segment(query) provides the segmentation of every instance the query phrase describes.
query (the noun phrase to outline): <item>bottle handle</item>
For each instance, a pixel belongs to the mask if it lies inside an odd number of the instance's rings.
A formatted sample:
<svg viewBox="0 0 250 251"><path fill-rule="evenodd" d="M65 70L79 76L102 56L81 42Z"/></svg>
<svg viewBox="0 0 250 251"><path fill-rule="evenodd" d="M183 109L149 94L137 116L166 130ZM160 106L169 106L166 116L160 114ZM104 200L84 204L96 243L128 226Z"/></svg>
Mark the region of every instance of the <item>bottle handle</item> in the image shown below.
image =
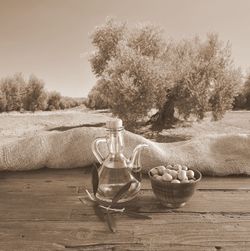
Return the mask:
<svg viewBox="0 0 250 251"><path fill-rule="evenodd" d="M102 155L99 149L99 144L104 142L107 143L107 139L104 137L101 137L97 138L93 141L92 146L92 151L99 163L101 164L103 163L105 159Z"/></svg>

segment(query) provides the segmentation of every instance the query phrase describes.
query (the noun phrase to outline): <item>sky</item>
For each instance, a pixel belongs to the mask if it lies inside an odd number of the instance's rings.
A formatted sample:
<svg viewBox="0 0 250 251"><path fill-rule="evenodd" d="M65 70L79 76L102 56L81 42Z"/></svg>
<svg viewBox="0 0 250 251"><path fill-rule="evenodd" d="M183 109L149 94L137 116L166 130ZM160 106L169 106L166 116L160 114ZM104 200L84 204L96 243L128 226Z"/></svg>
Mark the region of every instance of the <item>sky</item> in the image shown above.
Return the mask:
<svg viewBox="0 0 250 251"><path fill-rule="evenodd" d="M22 72L27 79L31 73L44 80L46 89L59 91L63 96L86 97L96 80L88 60L88 53L94 50L89 37L95 27L104 23L107 16L115 17L119 20L128 22L131 26L140 22L151 22L161 26L164 30L164 38L178 40L182 38L190 38L196 35L203 37L209 32L217 32L221 40L230 42L232 46L232 54L236 66L241 67L244 74L250 67L250 0L245 0L0 0L0 78L12 75L16 72Z"/></svg>

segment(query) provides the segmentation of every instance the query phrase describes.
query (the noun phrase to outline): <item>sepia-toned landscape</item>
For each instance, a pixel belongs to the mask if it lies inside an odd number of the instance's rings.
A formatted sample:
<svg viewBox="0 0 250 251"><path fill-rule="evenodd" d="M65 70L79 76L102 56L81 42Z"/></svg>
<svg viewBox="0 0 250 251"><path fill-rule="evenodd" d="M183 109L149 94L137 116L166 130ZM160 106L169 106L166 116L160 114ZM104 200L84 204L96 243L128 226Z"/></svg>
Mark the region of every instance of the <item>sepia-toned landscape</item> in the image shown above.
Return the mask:
<svg viewBox="0 0 250 251"><path fill-rule="evenodd" d="M55 129L55 130L62 131L85 126L104 126L107 120L111 118L112 114L106 110L90 110L83 106L78 108L61 111L27 113L21 114L16 112L8 113L2 113L0 116L0 139L2 143L7 142L28 136L38 135L43 132ZM226 113L225 117L221 120L216 122L211 122L209 117L200 122L196 122L192 121L188 122L183 126L180 125L175 128L164 130L160 134L147 130L147 127L143 128L138 132L150 139L160 142L172 142L188 140L194 137L215 134L248 134L250 131L250 112L246 111L232 111Z"/></svg>
<svg viewBox="0 0 250 251"><path fill-rule="evenodd" d="M250 1L242 0L73 0L0 0L0 251L236 251L250 251L250 182L250 48L249 17Z"/></svg>

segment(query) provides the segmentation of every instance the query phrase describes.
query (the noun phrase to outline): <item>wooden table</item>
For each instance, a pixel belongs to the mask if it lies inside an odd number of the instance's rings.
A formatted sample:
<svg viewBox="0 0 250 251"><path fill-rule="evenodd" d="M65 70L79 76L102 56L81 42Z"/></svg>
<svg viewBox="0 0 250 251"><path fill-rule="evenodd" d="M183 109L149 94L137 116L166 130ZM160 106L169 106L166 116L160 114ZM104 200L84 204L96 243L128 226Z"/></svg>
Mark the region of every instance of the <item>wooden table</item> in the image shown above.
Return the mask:
<svg viewBox="0 0 250 251"><path fill-rule="evenodd" d="M116 215L117 233L110 233L106 223L99 220L90 203L83 204L78 198L85 196L84 186L90 187L90 174L88 169L60 170L43 170L24 172L0 172L0 249L5 251L22 250L28 251L33 250L65 250L69 251L92 250L176 250L250 250L250 179L246 177L214 178L203 178L195 194L185 207L175 210L164 209L155 198L150 188L149 179L143 179L143 187L136 202L140 213L150 215L152 220L144 220L132 218L122 215Z"/></svg>

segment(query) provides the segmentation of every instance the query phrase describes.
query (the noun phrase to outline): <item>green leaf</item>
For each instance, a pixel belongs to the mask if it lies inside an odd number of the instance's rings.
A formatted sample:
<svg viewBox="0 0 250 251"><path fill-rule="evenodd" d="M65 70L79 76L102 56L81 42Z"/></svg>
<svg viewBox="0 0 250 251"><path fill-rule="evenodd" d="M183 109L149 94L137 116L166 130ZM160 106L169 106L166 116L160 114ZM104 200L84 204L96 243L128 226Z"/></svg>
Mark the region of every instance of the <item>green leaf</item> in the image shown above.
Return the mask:
<svg viewBox="0 0 250 251"><path fill-rule="evenodd" d="M99 178L97 165L94 163L92 170L92 179L93 193L95 197L98 188L99 182Z"/></svg>
<svg viewBox="0 0 250 251"><path fill-rule="evenodd" d="M116 228L114 219L112 215L110 214L108 210L107 211L107 220L108 226L111 232L115 233L116 232Z"/></svg>
<svg viewBox="0 0 250 251"><path fill-rule="evenodd" d="M117 203L125 194L129 189L131 185L131 184L135 182L134 180L131 180L122 187L120 189L117 193L112 200L110 207L111 207L117 204Z"/></svg>

